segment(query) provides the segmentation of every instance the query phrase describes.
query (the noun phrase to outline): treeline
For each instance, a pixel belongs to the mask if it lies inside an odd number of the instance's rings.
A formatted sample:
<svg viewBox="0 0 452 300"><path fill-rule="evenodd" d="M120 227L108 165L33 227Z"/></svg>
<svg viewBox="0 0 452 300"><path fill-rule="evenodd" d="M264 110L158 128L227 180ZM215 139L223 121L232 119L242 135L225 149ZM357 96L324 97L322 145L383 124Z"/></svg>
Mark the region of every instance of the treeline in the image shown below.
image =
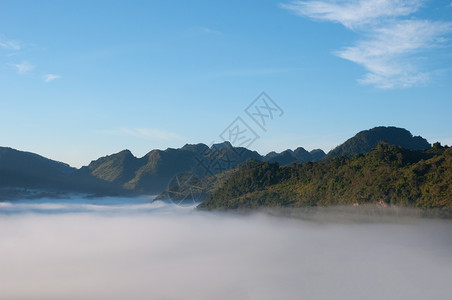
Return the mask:
<svg viewBox="0 0 452 300"><path fill-rule="evenodd" d="M377 203L381 205L397 205L410 207L452 209L452 148L444 147L437 143L431 148L423 151L410 150L397 146L392 146L386 143L380 143L377 147L364 155L333 157L315 163L309 162L287 166L280 166L276 163L260 162L254 161L244 165L219 188L210 195L199 207L205 209L228 209L266 207L298 207L340 205L358 205L370 203Z"/></svg>

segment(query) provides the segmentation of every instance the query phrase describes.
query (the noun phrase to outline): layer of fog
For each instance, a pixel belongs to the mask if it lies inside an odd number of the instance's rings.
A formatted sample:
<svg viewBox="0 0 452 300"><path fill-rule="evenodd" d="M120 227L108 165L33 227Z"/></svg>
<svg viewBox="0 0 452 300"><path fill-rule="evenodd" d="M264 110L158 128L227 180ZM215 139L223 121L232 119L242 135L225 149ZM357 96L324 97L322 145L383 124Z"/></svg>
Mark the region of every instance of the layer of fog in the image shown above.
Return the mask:
<svg viewBox="0 0 452 300"><path fill-rule="evenodd" d="M452 226L451 221L410 219L388 223L318 222L273 217L263 214L237 215L196 211L192 208L181 208L162 202L148 203L146 199L129 205L118 203L91 203L87 201L58 202L52 201L0 203L0 299L260 299L449 299L452 292Z"/></svg>

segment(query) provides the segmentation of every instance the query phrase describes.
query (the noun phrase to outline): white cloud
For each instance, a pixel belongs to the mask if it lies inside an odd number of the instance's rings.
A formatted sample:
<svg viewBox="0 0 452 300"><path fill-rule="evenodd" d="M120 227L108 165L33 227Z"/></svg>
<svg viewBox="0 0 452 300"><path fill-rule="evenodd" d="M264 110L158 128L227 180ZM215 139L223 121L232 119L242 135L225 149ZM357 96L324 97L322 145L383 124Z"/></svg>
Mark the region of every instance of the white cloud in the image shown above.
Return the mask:
<svg viewBox="0 0 452 300"><path fill-rule="evenodd" d="M112 135L127 136L131 137L151 139L166 140L183 140L183 138L177 134L169 131L152 128L126 128L125 127L115 130L96 130L95 133L107 135Z"/></svg>
<svg viewBox="0 0 452 300"><path fill-rule="evenodd" d="M341 1L295 1L290 4L283 4L282 7L290 10L298 15L320 20L338 22L351 29L355 28L359 26L375 22L382 18L388 18L408 15L416 11L422 4L423 0L343 0Z"/></svg>
<svg viewBox="0 0 452 300"><path fill-rule="evenodd" d="M50 82L55 80L61 78L61 76L54 74L47 74L43 76L44 81L46 82Z"/></svg>
<svg viewBox="0 0 452 300"><path fill-rule="evenodd" d="M427 49L436 47L443 42L442 36L452 30L451 24L439 22L407 20L376 29L373 31L368 39L357 42L354 46L346 48L336 52L338 56L356 63L364 67L368 72L360 82L368 84L373 84L380 88L403 88L428 82L429 74L418 70L415 64L415 54Z"/></svg>
<svg viewBox="0 0 452 300"><path fill-rule="evenodd" d="M20 50L21 48L20 44L16 41L4 39L0 37L0 47L9 50Z"/></svg>
<svg viewBox="0 0 452 300"><path fill-rule="evenodd" d="M337 56L351 61L364 67L367 72L359 82L374 85L379 88L403 88L426 84L429 80L429 72L419 70L415 60L419 57L415 56L423 51L440 46L448 41L444 36L452 32L452 23L436 21L409 19L403 19L416 11L422 6L424 0L348 0L344 1L298 1L281 6L301 16L317 20L336 22L366 37L354 45L335 52Z"/></svg>
<svg viewBox="0 0 452 300"><path fill-rule="evenodd" d="M15 64L10 64L15 70L16 68L17 73L23 75L27 73L33 69L35 68L35 66L26 61L21 62L23 63Z"/></svg>

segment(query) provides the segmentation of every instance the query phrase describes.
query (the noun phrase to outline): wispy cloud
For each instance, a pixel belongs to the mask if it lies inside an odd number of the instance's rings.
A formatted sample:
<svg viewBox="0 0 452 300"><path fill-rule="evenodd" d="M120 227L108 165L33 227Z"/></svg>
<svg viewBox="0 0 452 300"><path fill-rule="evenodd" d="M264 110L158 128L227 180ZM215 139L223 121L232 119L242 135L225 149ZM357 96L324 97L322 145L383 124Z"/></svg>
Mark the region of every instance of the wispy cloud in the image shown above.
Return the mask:
<svg viewBox="0 0 452 300"><path fill-rule="evenodd" d="M282 4L282 7L290 10L298 15L319 20L329 21L341 23L346 27L351 29L368 24L378 22L382 19L409 15L416 11L422 4L423 0L341 0L337 1L295 1L290 4Z"/></svg>
<svg viewBox="0 0 452 300"><path fill-rule="evenodd" d="M339 57L352 61L363 66L368 72L360 82L369 84L373 84L380 88L388 88L409 87L414 85L427 83L429 79L429 73L419 71L415 64L415 59L414 54L419 53L429 48L433 48L444 42L441 37L451 31L451 24L423 20L419 21L415 20L406 20L387 27L380 28L375 30L372 37L366 40L357 42L355 46L349 47L336 52Z"/></svg>
<svg viewBox="0 0 452 300"><path fill-rule="evenodd" d="M26 61L21 62L23 63L14 64L10 64L17 72L18 74L23 75L27 73L35 68L35 66Z"/></svg>
<svg viewBox="0 0 452 300"><path fill-rule="evenodd" d="M0 47L9 50L16 50L16 51L21 49L21 45L17 41L5 39L1 37L0 38Z"/></svg>
<svg viewBox="0 0 452 300"><path fill-rule="evenodd" d="M367 70L367 74L359 81L365 84L372 84L379 88L387 89L392 88L404 88L427 83L429 79L429 72L420 70L416 64L417 54L442 45L449 41L443 37L452 32L452 23L428 20L406 19L412 14L420 9L425 1L422 0L345 0L341 1L296 1L289 4L282 4L283 8L288 9L298 15L312 19L339 23L365 37L354 45L335 52L334 54L342 58L349 60L362 66Z"/></svg>
<svg viewBox="0 0 452 300"><path fill-rule="evenodd" d="M112 135L127 136L132 137L149 139L168 140L183 140L183 137L175 133L164 130L152 128L129 128L124 127L114 130L96 130L95 133L99 134L108 135Z"/></svg>
<svg viewBox="0 0 452 300"><path fill-rule="evenodd" d="M52 74L47 74L43 76L44 81L47 82L51 82L57 79L61 78L61 76L60 75Z"/></svg>

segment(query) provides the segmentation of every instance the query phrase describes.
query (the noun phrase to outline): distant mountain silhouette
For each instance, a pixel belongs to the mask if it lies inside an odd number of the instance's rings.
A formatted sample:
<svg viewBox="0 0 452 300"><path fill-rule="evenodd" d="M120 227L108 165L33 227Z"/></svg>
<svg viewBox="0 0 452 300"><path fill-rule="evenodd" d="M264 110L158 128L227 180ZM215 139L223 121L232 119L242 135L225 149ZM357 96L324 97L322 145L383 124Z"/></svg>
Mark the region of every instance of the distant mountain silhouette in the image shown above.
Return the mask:
<svg viewBox="0 0 452 300"><path fill-rule="evenodd" d="M326 156L331 157L344 155L353 156L357 154L365 154L377 146L380 142L384 141L391 145L401 146L407 149L414 150L425 150L431 148L431 144L425 139L419 136L414 136L406 129L394 127L385 127L376 127L369 130L365 130L360 132L345 142L329 152Z"/></svg>
<svg viewBox="0 0 452 300"><path fill-rule="evenodd" d="M271 162L276 162L281 165L288 165L292 163L302 163L308 161L315 162L313 161L318 161L324 158L326 154L325 154L323 150L317 149L313 150L310 152L301 147L299 147L293 151L289 149L282 152L281 153L271 152L262 159L265 161Z"/></svg>
<svg viewBox="0 0 452 300"><path fill-rule="evenodd" d="M111 194L122 191L110 183L98 179L88 174L80 172L76 169L64 163L48 159L39 155L33 153L20 151L10 148L4 147L0 147L0 188L6 188L37 189L70 192L93 193Z"/></svg>
<svg viewBox="0 0 452 300"><path fill-rule="evenodd" d="M66 164L48 159L33 153L20 151L10 148L4 147L0 147L0 186L4 187L5 186L38 187L49 187L62 184L62 178L74 173L77 170Z"/></svg>

